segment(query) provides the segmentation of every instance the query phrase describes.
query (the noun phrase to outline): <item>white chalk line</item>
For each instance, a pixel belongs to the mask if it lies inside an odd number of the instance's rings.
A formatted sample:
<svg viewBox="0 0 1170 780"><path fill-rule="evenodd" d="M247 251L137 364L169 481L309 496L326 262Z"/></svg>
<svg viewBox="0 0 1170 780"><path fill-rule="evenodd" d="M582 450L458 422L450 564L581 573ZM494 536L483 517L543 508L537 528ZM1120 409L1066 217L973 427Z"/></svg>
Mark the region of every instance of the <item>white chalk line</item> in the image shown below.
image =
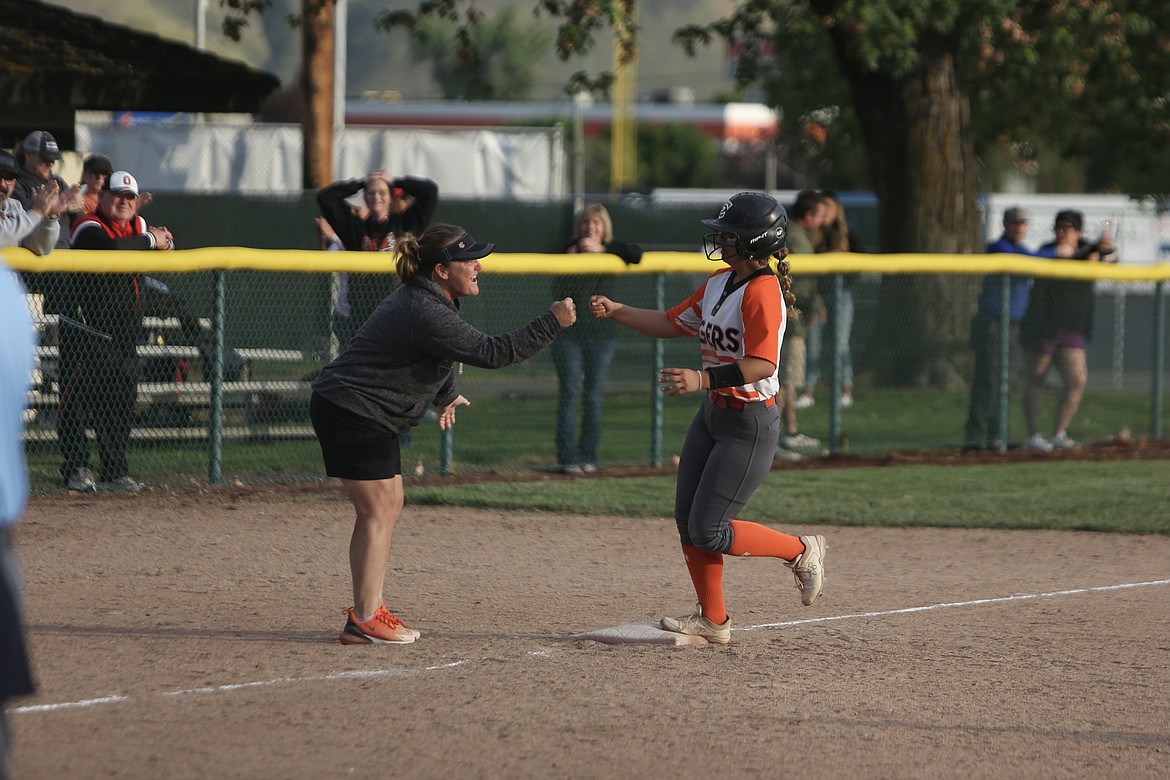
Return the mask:
<svg viewBox="0 0 1170 780"><path fill-rule="evenodd" d="M401 668L349 671L316 676L279 678L269 680L167 691L153 695L168 697L175 697L225 692L290 684L336 681L411 675L457 667L471 662L465 659L451 663L427 667L421 670ZM51 712L70 709L77 709L132 701L135 697L118 695L53 704L33 705L13 708L7 711L15 715L21 714Z"/></svg>
<svg viewBox="0 0 1170 780"><path fill-rule="evenodd" d="M1159 580L1065 590L1031 594L1015 594L1010 596L955 602L950 602L924 606L814 618L792 621L761 624L731 629L735 631L751 631L769 628L787 627L862 618L881 617L932 611L944 609L1007 603L1019 601L1067 596L1170 584L1170 579Z"/></svg>
<svg viewBox="0 0 1170 780"><path fill-rule="evenodd" d="M876 618L957 608L989 605L1164 585L1170 585L1170 579L1158 580L1028 594L1015 594L1011 596L942 603L917 607L830 616L791 621L760 624L732 629L736 631L752 631L770 628L779 628L865 618ZM278 678L260 681L183 689L161 692L152 696L179 697L221 693L283 685L403 676L450 669L475 662L469 658L449 663L430 666L421 669L397 668L349 671L316 676ZM35 714L96 707L135 701L136 696L110 695L96 698L51 704L31 705L11 708L7 712L12 715ZM548 656L553 653L550 649L525 652L530 656Z"/></svg>

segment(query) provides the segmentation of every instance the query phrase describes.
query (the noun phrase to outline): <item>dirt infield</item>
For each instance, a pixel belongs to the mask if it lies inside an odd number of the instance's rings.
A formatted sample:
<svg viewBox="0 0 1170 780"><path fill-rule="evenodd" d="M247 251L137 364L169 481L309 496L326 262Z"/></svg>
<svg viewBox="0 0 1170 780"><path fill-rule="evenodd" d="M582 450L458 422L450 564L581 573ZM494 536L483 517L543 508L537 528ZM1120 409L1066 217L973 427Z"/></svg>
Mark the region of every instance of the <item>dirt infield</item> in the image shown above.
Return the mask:
<svg viewBox="0 0 1170 780"><path fill-rule="evenodd" d="M801 608L789 572L772 560L728 561L728 606L738 630L730 647L607 646L571 638L590 629L690 611L692 594L670 521L407 507L397 532L390 584L391 605L424 634L415 646L342 648L336 640L350 596L346 560L351 510L337 492L254 491L160 492L134 497L56 496L34 501L16 540L24 564L31 645L40 691L11 705L13 778L297 778L356 777L475 778L694 777L1166 777L1170 772L1170 537L1048 532L800 528L829 537L827 592L813 608Z"/></svg>

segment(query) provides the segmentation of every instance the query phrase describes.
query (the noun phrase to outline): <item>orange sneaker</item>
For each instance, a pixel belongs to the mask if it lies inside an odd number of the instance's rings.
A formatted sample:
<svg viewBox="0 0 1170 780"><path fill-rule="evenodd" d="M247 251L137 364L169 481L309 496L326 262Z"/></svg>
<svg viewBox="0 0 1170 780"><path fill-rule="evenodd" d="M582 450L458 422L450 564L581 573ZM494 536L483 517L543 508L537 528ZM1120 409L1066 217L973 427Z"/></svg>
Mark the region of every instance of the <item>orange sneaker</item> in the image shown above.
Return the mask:
<svg viewBox="0 0 1170 780"><path fill-rule="evenodd" d="M404 644L413 643L421 634L417 631L413 630L388 610L384 604L379 606L372 618L364 622L358 620L353 607L342 610L347 616L347 623L339 637L340 643L344 645L359 644Z"/></svg>

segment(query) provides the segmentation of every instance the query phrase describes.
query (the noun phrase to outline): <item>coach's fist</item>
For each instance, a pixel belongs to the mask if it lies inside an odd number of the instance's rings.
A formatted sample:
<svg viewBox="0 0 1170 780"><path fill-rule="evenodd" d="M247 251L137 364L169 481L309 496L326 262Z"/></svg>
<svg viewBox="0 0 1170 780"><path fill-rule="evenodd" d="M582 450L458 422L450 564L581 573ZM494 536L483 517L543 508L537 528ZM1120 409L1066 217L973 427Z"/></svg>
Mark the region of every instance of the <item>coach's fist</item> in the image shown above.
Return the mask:
<svg viewBox="0 0 1170 780"><path fill-rule="evenodd" d="M570 296L562 300L556 301L552 304L551 310L555 315L561 327L566 328L572 325L576 320L576 311L574 301Z"/></svg>

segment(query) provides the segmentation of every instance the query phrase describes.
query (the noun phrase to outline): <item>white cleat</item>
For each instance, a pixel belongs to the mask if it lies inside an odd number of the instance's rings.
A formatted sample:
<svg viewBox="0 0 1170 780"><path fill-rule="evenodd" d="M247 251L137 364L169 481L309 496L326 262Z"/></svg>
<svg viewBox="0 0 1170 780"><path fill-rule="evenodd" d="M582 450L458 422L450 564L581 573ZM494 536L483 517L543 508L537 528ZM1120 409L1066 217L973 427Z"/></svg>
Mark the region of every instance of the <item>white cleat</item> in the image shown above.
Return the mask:
<svg viewBox="0 0 1170 780"><path fill-rule="evenodd" d="M785 563L791 568L793 572L797 587L801 592L801 603L805 606L811 606L823 590L824 578L824 559L827 547L824 535L799 537L805 547L805 551L793 561Z"/></svg>

